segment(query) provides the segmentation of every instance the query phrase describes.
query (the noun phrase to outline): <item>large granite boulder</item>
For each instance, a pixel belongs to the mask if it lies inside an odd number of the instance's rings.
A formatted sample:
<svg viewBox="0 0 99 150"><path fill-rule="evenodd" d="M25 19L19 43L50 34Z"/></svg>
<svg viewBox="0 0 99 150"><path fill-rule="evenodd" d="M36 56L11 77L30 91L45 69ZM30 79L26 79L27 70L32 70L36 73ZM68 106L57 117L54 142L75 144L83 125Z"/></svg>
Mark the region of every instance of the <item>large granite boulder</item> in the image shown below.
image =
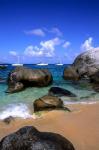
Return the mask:
<svg viewBox="0 0 99 150"><path fill-rule="evenodd" d="M53 79L51 73L46 69L31 69L23 67L17 67L9 74L8 79L8 88L7 92L11 93L16 92L23 90L23 88L30 87L41 87L49 85L52 81Z"/></svg>
<svg viewBox="0 0 99 150"><path fill-rule="evenodd" d="M41 111L49 110L58 109L63 109L69 111L70 111L68 108L64 107L63 102L60 98L55 96L46 95L34 101L33 105L34 109L34 112Z"/></svg>
<svg viewBox="0 0 99 150"><path fill-rule="evenodd" d="M49 90L48 95L57 96L62 96L71 97L75 97L77 96L73 93L63 88L59 87L51 87Z"/></svg>
<svg viewBox="0 0 99 150"><path fill-rule="evenodd" d="M79 74L81 76L85 75L89 77L91 75L95 73L99 70L99 48L95 48L97 49L93 49L85 52L79 55L75 60L73 64L73 65Z"/></svg>
<svg viewBox="0 0 99 150"><path fill-rule="evenodd" d="M49 132L39 132L35 127L29 126L25 126L27 127L24 127L18 130L18 131L3 138L0 143L0 150L74 150L74 147L71 142L62 136L58 134Z"/></svg>
<svg viewBox="0 0 99 150"><path fill-rule="evenodd" d="M90 80L90 76L94 74L98 71L99 71L99 48L95 48L93 49L92 49L81 54L75 59L73 64L72 64L70 68L65 68L64 73L64 79L69 79L68 74L70 74L70 79L75 80L76 77L74 76L78 76L78 78L76 79L89 78Z"/></svg>

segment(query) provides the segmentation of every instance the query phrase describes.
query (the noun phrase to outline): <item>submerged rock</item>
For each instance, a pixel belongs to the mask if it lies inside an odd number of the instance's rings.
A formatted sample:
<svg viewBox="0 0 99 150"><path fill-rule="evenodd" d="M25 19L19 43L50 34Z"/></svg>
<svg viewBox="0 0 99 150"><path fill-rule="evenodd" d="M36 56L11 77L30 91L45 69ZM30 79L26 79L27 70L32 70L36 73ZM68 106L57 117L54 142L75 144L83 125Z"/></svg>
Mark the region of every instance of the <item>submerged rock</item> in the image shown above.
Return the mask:
<svg viewBox="0 0 99 150"><path fill-rule="evenodd" d="M74 150L74 147L72 143L68 140L62 136L58 134L49 132L39 132L35 127L29 126L25 126L27 127L24 127L18 130L18 131L3 138L0 143L0 150Z"/></svg>
<svg viewBox="0 0 99 150"><path fill-rule="evenodd" d="M69 109L64 107L63 102L60 98L55 96L46 95L34 101L33 105L34 107L34 112L39 111L49 110L58 109L63 109L69 111L71 111Z"/></svg>
<svg viewBox="0 0 99 150"><path fill-rule="evenodd" d="M49 89L49 93L47 94L54 96L65 96L72 97L76 97L76 95L69 91L63 88L57 87L52 87Z"/></svg>
<svg viewBox="0 0 99 150"><path fill-rule="evenodd" d="M51 83L53 79L51 73L46 69L31 69L23 67L16 67L16 69L11 72L8 77L8 88L7 92L11 93L20 91L27 87L39 87L48 86L50 83L51 85Z"/></svg>

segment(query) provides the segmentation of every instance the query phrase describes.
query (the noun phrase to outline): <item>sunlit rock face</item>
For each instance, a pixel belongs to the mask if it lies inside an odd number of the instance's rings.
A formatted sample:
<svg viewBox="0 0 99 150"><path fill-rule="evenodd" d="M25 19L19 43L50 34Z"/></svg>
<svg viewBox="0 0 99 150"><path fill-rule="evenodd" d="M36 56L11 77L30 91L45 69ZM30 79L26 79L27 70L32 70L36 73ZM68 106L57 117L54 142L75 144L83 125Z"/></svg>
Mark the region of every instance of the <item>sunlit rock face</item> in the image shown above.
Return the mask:
<svg viewBox="0 0 99 150"><path fill-rule="evenodd" d="M11 71L8 77L8 88L6 92L11 93L22 91L24 88L29 87L42 87L47 86L52 83L53 79L52 75L49 70L45 69L32 69L24 67L17 67L12 71Z"/></svg>
<svg viewBox="0 0 99 150"><path fill-rule="evenodd" d="M87 51L82 53L75 58L77 59L75 59L73 64L68 68L65 68L64 71L63 75L64 79L69 80L78 80L84 78L91 78L89 77L95 74L95 73L99 71L99 47L95 48L93 48Z"/></svg>
<svg viewBox="0 0 99 150"><path fill-rule="evenodd" d="M73 65L80 76L85 76L83 75L89 76L95 73L99 70L99 46L98 48L94 48L79 55L74 61Z"/></svg>

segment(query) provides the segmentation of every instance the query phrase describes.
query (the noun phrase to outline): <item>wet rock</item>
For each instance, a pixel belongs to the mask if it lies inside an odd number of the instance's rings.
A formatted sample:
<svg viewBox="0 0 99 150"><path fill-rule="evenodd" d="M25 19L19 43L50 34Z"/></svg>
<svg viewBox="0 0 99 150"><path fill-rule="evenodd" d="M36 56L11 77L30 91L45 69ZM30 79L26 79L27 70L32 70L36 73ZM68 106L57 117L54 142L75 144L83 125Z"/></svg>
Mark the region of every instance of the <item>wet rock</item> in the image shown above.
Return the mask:
<svg viewBox="0 0 99 150"><path fill-rule="evenodd" d="M76 95L69 91L63 88L57 87L51 87L49 90L49 91L48 95L57 96L65 96L72 97L76 97Z"/></svg>
<svg viewBox="0 0 99 150"><path fill-rule="evenodd" d="M60 109L70 111L68 108L64 107L63 102L60 98L55 96L46 95L34 101L33 105L34 107L34 112L48 110Z"/></svg>
<svg viewBox="0 0 99 150"><path fill-rule="evenodd" d="M27 127L24 127L18 130L18 131L3 138L0 143L0 150L74 150L74 147L72 143L68 140L62 136L58 134L49 132L39 132L35 127L29 126L25 126Z"/></svg>
<svg viewBox="0 0 99 150"><path fill-rule="evenodd" d="M96 83L97 84L98 83L99 85L99 71L98 71L92 75L90 75L90 79L91 83Z"/></svg>
<svg viewBox="0 0 99 150"><path fill-rule="evenodd" d="M99 83L92 83L92 88L95 92L99 92Z"/></svg>
<svg viewBox="0 0 99 150"><path fill-rule="evenodd" d="M40 87L47 86L52 83L53 78L52 77L51 73L46 69L31 69L23 67L16 67L16 69L11 72L8 77L8 88L7 92L11 93L13 92L17 92L22 90L27 87Z"/></svg>
<svg viewBox="0 0 99 150"><path fill-rule="evenodd" d="M11 116L8 117L3 120L4 123L8 124L15 119Z"/></svg>
<svg viewBox="0 0 99 150"><path fill-rule="evenodd" d="M63 76L64 79L67 80L72 80L76 81L79 80L79 76L77 72L74 67L70 66L70 67L64 69Z"/></svg>
<svg viewBox="0 0 99 150"><path fill-rule="evenodd" d="M92 75L90 75L90 80L92 87L95 92L99 92L99 71L98 71Z"/></svg>
<svg viewBox="0 0 99 150"><path fill-rule="evenodd" d="M12 82L11 82L9 87L6 92L7 93L13 93L22 91L25 87L24 87L23 83L19 82L14 83Z"/></svg>

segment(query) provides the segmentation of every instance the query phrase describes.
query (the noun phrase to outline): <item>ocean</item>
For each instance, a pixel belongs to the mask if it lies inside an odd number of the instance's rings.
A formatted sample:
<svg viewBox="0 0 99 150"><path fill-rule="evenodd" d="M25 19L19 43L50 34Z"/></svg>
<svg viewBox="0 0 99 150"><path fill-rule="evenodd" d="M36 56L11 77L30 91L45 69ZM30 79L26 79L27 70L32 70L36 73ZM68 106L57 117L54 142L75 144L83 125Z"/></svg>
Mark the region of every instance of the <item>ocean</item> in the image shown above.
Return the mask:
<svg viewBox="0 0 99 150"><path fill-rule="evenodd" d="M68 66L68 65L59 66L53 65L52 64L47 66L39 66L30 64L28 65L23 65L29 68L46 68L50 70L53 76L53 82L51 86L38 88L32 87L28 88L23 91L17 93L9 94L5 92L7 88L7 83L5 82L0 82L0 119L3 119L9 116L19 117L23 118L27 118L32 116L33 111L31 111L33 107L33 101L38 98L47 94L49 89L53 86L56 86L64 88L70 91L75 94L76 94L77 97L75 98L65 97L61 97L65 105L66 104L73 104L80 103L84 104L88 103L91 104L97 102L99 99L99 94L94 91L91 86L90 83L85 81L85 80L78 82L67 81L63 79L63 72L64 68ZM8 65L7 68L8 69L0 70L0 77L6 80L10 71L14 69L15 68L10 65Z"/></svg>

